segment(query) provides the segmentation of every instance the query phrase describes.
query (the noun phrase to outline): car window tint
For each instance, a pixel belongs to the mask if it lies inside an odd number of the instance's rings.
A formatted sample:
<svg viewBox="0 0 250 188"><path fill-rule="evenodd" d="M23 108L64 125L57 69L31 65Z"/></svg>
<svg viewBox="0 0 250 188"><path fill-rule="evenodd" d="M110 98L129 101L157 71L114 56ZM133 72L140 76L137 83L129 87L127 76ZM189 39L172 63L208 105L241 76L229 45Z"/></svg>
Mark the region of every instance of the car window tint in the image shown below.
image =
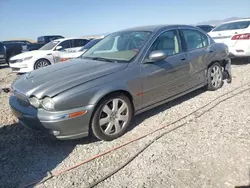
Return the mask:
<svg viewBox="0 0 250 188"><path fill-rule="evenodd" d="M213 31L220 31L231 30L244 29L248 27L249 27L250 23L250 21L242 21L238 22L235 22L223 24L215 28Z"/></svg>
<svg viewBox="0 0 250 188"><path fill-rule="evenodd" d="M89 41L90 40L82 39L75 39L74 42L74 47L81 47L86 45Z"/></svg>
<svg viewBox="0 0 250 188"><path fill-rule="evenodd" d="M68 41L64 41L59 44L60 47L61 45L63 49L71 48L70 41L71 40L66 40Z"/></svg>
<svg viewBox="0 0 250 188"><path fill-rule="evenodd" d="M209 44L207 36L200 32L195 30L187 29L183 29L182 31L187 47L186 45L188 51L189 50L197 49L208 46Z"/></svg>
<svg viewBox="0 0 250 188"><path fill-rule="evenodd" d="M233 22L228 24L228 30L231 30L244 29L248 27L250 23L250 21L242 21L240 22Z"/></svg>
<svg viewBox="0 0 250 188"><path fill-rule="evenodd" d="M179 53L180 53L180 49L179 40L178 34L176 30L171 30L173 31L167 31L160 35L155 41L152 45L150 51L151 52L157 50L162 50L166 52L168 56L173 55Z"/></svg>

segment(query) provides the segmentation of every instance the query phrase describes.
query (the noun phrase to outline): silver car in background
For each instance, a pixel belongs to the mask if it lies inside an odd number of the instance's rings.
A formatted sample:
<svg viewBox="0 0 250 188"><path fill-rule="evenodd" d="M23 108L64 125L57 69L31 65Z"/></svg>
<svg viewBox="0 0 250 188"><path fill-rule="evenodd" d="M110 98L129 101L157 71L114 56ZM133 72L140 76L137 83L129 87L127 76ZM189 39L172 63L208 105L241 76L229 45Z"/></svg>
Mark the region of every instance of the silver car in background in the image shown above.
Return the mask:
<svg viewBox="0 0 250 188"><path fill-rule="evenodd" d="M87 136L92 132L98 139L109 141L123 135L131 122L133 116L205 86L209 90L216 90L223 86L224 79L231 83L231 62L228 56L228 49L226 45L217 43L202 30L196 27L185 25L161 25L140 27L115 32L107 36L91 48L79 59L70 60L64 63L60 63L27 73L15 81L12 86L13 95L9 99L10 106L14 114L23 126L49 133L59 139L74 139Z"/></svg>

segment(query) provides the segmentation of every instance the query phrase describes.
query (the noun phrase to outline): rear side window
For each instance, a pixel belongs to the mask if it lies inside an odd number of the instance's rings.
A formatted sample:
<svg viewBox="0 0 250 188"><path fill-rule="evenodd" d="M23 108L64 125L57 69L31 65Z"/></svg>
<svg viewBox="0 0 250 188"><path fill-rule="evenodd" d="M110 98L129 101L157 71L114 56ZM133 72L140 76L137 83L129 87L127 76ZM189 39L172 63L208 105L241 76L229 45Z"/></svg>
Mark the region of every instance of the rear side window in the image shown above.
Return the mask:
<svg viewBox="0 0 250 188"><path fill-rule="evenodd" d="M165 51L168 55L169 56L177 54L181 52L180 45L179 37L177 31L178 30L170 30L165 32L158 37L152 45L150 49L150 52L157 50L161 50Z"/></svg>
<svg viewBox="0 0 250 188"><path fill-rule="evenodd" d="M75 39L74 42L74 47L81 47L86 45L89 41L90 40L82 39Z"/></svg>
<svg viewBox="0 0 250 188"><path fill-rule="evenodd" d="M244 29L249 27L250 23L250 21L241 21L239 22L235 22L223 24L215 28L213 31L220 31L231 30Z"/></svg>
<svg viewBox="0 0 250 188"><path fill-rule="evenodd" d="M45 38L43 37L38 37L37 43L44 43L45 42Z"/></svg>
<svg viewBox="0 0 250 188"><path fill-rule="evenodd" d="M63 38L60 36L50 36L52 37L48 37L48 42L58 39Z"/></svg>
<svg viewBox="0 0 250 188"><path fill-rule="evenodd" d="M201 48L205 47L209 45L208 37L204 34L199 31L195 30L188 29L185 29L181 30L183 34L186 44L187 50L192 50Z"/></svg>

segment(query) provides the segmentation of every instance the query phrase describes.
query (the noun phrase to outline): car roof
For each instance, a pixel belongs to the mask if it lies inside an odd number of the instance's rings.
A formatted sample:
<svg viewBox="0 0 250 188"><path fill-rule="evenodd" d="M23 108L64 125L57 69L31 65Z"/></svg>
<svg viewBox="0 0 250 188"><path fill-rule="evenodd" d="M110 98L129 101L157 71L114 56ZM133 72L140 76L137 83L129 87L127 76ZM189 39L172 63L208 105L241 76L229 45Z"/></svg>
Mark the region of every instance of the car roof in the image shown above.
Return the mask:
<svg viewBox="0 0 250 188"><path fill-rule="evenodd" d="M250 21L250 18L245 18L247 19L240 19L227 22L222 23L219 25L230 23L244 21Z"/></svg>
<svg viewBox="0 0 250 188"><path fill-rule="evenodd" d="M84 39L89 40L89 39L82 37L68 37L70 38L65 38L55 39L54 41L62 42L62 41L76 39Z"/></svg>
<svg viewBox="0 0 250 188"><path fill-rule="evenodd" d="M215 27L212 25L206 24L202 24L200 25L196 25L197 27L201 26L199 27Z"/></svg>
<svg viewBox="0 0 250 188"><path fill-rule="evenodd" d="M162 29L169 29L179 27L183 27L196 28L195 26L187 25L150 25L146 26L142 26L130 28L118 31L118 32L125 31L147 31L154 32L158 31Z"/></svg>

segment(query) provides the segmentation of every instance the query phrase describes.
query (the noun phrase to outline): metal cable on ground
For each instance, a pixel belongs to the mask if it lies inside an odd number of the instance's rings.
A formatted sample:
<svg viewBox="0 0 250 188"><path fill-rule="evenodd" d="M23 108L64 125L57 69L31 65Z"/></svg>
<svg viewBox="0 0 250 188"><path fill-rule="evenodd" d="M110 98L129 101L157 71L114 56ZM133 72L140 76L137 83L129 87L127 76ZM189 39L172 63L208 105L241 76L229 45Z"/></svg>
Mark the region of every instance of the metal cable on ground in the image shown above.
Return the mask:
<svg viewBox="0 0 250 188"><path fill-rule="evenodd" d="M118 146L110 149L92 157L85 160L71 167L54 173L50 172L48 174L50 175L44 178L41 178L24 186L25 188L36 184L40 184L54 177L71 170L76 168L93 160L112 152L121 148L132 143L142 139L152 134L170 126L170 125L175 124L180 121L188 117L189 116L194 114L204 108L210 104L226 95L227 95L247 85L249 86L250 82L247 83L235 88L232 90L219 96L211 101L200 107L194 111L182 117L177 120L160 127L143 135L124 143L124 144ZM243 92L250 89L250 88L246 88L248 89L243 90ZM234 95L233 96L228 98L229 99L236 95ZM240 92L236 93L239 94L240 94ZM144 151L146 149L145 147Z"/></svg>
<svg viewBox="0 0 250 188"><path fill-rule="evenodd" d="M161 138L165 135L178 129L186 125L191 122L195 119L199 118L200 117L211 110L215 107L222 103L223 102L232 98L236 96L249 90L250 90L250 88L248 88L246 89L241 91L235 94L220 101L215 104L211 107L206 110L192 119L187 122L182 123L181 125L177 126L174 128L170 130L166 131L161 134L157 136L152 140L150 141L142 148L132 156L124 163L120 166L109 173L101 178L99 180L95 181L88 186L89 188L93 188L93 187L98 185L99 184L112 176L118 172L126 166L131 162L144 151L151 145L155 142Z"/></svg>

